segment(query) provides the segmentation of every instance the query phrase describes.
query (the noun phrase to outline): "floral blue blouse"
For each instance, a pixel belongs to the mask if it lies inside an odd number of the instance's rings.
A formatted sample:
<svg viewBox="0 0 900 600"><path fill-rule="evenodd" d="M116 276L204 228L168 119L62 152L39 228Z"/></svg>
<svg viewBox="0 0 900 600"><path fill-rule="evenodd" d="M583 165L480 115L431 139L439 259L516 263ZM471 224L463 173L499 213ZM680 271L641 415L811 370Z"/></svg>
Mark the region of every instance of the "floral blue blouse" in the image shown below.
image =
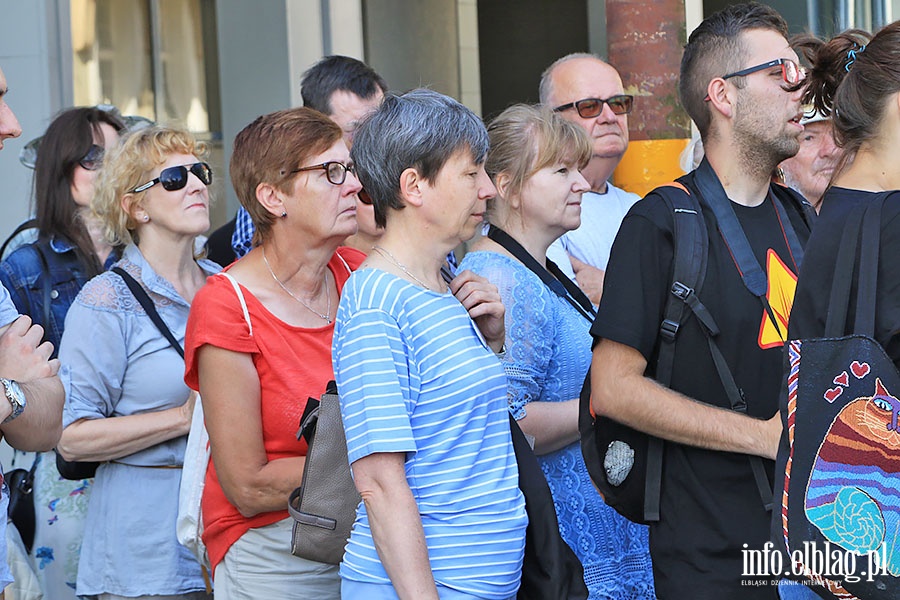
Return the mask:
<svg viewBox="0 0 900 600"><path fill-rule="evenodd" d="M503 363L507 376L509 409L517 421L525 416L530 402L560 402L578 398L586 374L590 366L592 339L589 332L590 323L566 301L547 288L535 274L517 260L495 252L475 251L467 254L460 266L484 277L497 286L506 309L506 354ZM552 493L562 536L582 562L590 599L655 599L647 527L629 522L606 505L592 484L582 457L579 443L575 442L559 450L538 456Z"/></svg>

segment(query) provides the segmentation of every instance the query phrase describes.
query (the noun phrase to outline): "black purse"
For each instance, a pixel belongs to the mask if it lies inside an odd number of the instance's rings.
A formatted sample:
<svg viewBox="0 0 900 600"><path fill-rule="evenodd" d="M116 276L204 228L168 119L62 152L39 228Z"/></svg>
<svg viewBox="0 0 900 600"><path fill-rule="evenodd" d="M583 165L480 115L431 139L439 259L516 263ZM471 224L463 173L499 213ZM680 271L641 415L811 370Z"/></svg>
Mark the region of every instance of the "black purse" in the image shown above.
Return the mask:
<svg viewBox="0 0 900 600"><path fill-rule="evenodd" d="M19 532L26 549L30 554L34 541L36 522L36 517L33 494L33 487L36 468L40 455L36 455L30 469L16 468L4 474L4 478L9 488L8 518Z"/></svg>
<svg viewBox="0 0 900 600"><path fill-rule="evenodd" d="M121 267L114 267L110 270L116 273L123 279L128 287L162 335L166 338L170 345L184 358L184 351L181 345L175 338L158 313L151 299L141 285ZM94 477L101 462L75 461L66 461L57 451L56 460L58 469L61 476L68 480L80 480Z"/></svg>

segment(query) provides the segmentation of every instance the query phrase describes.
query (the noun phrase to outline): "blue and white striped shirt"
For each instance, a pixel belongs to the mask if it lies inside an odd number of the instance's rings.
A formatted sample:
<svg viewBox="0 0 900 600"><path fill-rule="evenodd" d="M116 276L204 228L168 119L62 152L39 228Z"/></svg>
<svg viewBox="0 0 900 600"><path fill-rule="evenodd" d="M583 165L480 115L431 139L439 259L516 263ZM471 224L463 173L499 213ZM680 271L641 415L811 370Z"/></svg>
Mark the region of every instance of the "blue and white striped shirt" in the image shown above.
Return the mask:
<svg viewBox="0 0 900 600"><path fill-rule="evenodd" d="M335 325L333 356L350 463L376 452L405 452L405 473L420 512L433 574L438 584L485 599L506 599L515 595L520 581L527 521L509 429L506 382L502 366L483 340L466 311L453 295L436 293L374 268L354 272L344 287ZM361 503L341 567L342 578L369 583L390 583L374 545L365 506Z"/></svg>

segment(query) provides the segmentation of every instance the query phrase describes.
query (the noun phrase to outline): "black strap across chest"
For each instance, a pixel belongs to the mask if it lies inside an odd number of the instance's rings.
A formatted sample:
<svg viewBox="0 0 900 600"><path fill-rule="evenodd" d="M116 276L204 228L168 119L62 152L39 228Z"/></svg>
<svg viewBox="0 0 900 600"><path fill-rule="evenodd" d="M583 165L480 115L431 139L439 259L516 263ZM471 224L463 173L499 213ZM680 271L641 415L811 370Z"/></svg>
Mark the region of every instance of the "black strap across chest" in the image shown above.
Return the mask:
<svg viewBox="0 0 900 600"><path fill-rule="evenodd" d="M179 354L184 359L184 351L182 346L176 339L157 311L152 300L142 286L130 275L123 269L119 267L113 267L111 270L120 276L124 281L159 331Z"/></svg>
<svg viewBox="0 0 900 600"><path fill-rule="evenodd" d="M544 284L559 297L565 300L577 310L580 314L592 324L597 313L590 300L579 287L560 270L558 266L549 259L546 259L546 267L540 264L522 245L506 232L494 225L489 225L487 237L501 246L541 279Z"/></svg>
<svg viewBox="0 0 900 600"><path fill-rule="evenodd" d="M763 268L754 254L751 246L723 187L708 161L705 158L695 172L693 183L701 200L713 212L720 232L746 288L759 299L766 313L782 340L786 340L787 331L780 325L767 299L768 280ZM803 259L803 247L782 203L771 191L769 197L775 210L795 272L799 274L799 267Z"/></svg>

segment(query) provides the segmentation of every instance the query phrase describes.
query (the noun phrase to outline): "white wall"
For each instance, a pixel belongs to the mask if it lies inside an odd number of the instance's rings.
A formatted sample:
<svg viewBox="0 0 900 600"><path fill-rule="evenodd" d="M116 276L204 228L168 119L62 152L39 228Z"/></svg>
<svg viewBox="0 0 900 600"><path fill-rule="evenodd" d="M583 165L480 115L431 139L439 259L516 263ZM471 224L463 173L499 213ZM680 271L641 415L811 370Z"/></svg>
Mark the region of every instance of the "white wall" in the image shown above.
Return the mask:
<svg viewBox="0 0 900 600"><path fill-rule="evenodd" d="M60 47L69 47L69 33L60 31L59 0L0 0L0 21L3 31L0 37L0 65L6 77L10 91L7 100L20 121L23 131L21 138L6 141L0 155L0 240L4 239L29 213L32 171L19 164L18 154L27 141L41 134L46 128L55 113L71 102L62 98L66 93L60 68L65 68L61 60ZM68 2L63 2L62 10L67 10Z"/></svg>

